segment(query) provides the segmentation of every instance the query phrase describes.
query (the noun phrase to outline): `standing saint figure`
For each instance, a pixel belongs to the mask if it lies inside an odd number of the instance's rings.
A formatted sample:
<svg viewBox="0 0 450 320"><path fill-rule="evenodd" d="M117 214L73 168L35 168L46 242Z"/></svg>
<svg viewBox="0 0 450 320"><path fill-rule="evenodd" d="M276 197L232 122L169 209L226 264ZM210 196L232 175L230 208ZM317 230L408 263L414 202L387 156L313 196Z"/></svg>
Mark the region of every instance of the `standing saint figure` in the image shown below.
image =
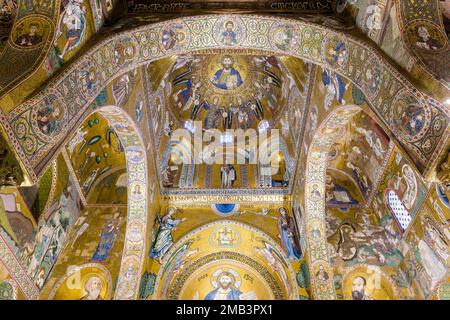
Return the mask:
<svg viewBox="0 0 450 320"><path fill-rule="evenodd" d="M163 257L171 247L173 245L173 241L172 230L178 225L182 222L186 220L185 218L181 219L173 219L172 215L176 212L176 208L172 207L169 207L165 216L161 218L158 217L159 223L160 224L154 240L152 244L151 248L149 252L149 257L152 258L157 259L159 263L162 263L162 259Z"/></svg>
<svg viewBox="0 0 450 320"><path fill-rule="evenodd" d="M121 225L120 212L118 211L114 213L113 218L109 220L104 224L102 232L100 237L100 241L93 256L91 260L94 261L105 261L108 257L117 237Z"/></svg>
<svg viewBox="0 0 450 320"><path fill-rule="evenodd" d="M289 259L298 260L302 257L302 253L298 237L298 234L294 219L288 215L285 208L279 208L280 217L278 219L278 226L281 240L287 256Z"/></svg>
<svg viewBox="0 0 450 320"><path fill-rule="evenodd" d="M232 188L233 184L236 179L236 172L233 166L229 164L223 164L221 168L221 187L224 188Z"/></svg>

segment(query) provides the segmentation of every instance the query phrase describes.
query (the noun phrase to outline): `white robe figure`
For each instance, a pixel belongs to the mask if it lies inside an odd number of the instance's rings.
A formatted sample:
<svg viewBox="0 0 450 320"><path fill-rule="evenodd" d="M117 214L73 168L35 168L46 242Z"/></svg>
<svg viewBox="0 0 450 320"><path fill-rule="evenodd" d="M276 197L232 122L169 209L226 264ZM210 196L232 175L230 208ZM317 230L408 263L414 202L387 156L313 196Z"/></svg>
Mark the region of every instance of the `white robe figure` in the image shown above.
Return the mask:
<svg viewBox="0 0 450 320"><path fill-rule="evenodd" d="M227 184L227 188L231 188L233 183L236 179L236 173L234 168L232 167L231 166L228 174Z"/></svg>
<svg viewBox="0 0 450 320"><path fill-rule="evenodd" d="M229 165L223 165L221 168L221 187L224 188L232 188L232 185L233 183L236 179L236 172L233 166Z"/></svg>
<svg viewBox="0 0 450 320"><path fill-rule="evenodd" d="M226 188L227 184L228 176L228 171L227 173L228 168L226 166L222 166L221 169L221 186L222 188Z"/></svg>
<svg viewBox="0 0 450 320"><path fill-rule="evenodd" d="M421 261L424 268L431 281L430 284L430 292L440 280L447 272L446 267L440 260L429 246L424 240L420 240L418 246L419 252L421 257Z"/></svg>

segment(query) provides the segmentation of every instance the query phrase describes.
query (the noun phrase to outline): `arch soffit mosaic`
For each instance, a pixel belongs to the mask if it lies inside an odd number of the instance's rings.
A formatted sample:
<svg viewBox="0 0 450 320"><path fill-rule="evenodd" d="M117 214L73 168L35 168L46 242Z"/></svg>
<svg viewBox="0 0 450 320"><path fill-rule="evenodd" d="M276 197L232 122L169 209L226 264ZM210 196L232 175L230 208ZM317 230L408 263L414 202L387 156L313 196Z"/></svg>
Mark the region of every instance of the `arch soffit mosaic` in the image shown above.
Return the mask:
<svg viewBox="0 0 450 320"><path fill-rule="evenodd" d="M350 120L354 115L363 110L357 106L349 105L335 109L321 124L315 134L310 148L308 152L307 161L305 188L306 233L308 251L310 266L313 275L322 267L330 276L327 281L311 278L311 284L314 294L317 299L336 299L333 282L333 270L329 262L326 234L326 225L325 218L326 214L325 187L325 178L327 167L329 149Z"/></svg>
<svg viewBox="0 0 450 320"><path fill-rule="evenodd" d="M124 300L127 299L134 299L138 296L141 272L143 267L146 249L146 235L147 225L148 197L143 193L149 190L147 183L147 159L146 152L142 138L136 126L130 116L123 110L115 106L104 106L83 117L83 121L95 113L99 113L112 125L118 136L124 148L125 153L127 176L127 222L125 233L125 238L120 269L115 292L114 299ZM140 190L146 190L139 194L133 192L138 186Z"/></svg>
<svg viewBox="0 0 450 320"><path fill-rule="evenodd" d="M446 106L415 88L408 80L383 59L379 52L361 41L337 31L307 22L276 18L247 15L212 15L185 18L149 25L120 33L102 41L88 51L72 65L52 81L36 96L17 107L1 120L17 152L33 178L39 173L34 170L49 151L60 142L69 129L73 127L76 121L103 88L116 77L143 64L160 59L169 55L203 51L211 54L210 49L234 49L262 51L294 56L331 69L335 72L344 76L361 88L375 113L395 132L407 151L418 160L418 167L421 172L426 172L432 168L432 161L440 152L448 133L448 121L450 112ZM56 107L67 106L55 131L49 136L40 131L36 121L36 112L44 106ZM420 129L408 132L407 125L398 122L398 114L403 115L411 104L423 110L421 115L425 122ZM184 32L184 39L167 50L161 43L161 31L172 29ZM225 22L231 20L235 24L235 43L222 43L220 37ZM88 84L81 76L87 72L94 74L94 80ZM279 43L275 37L281 33L290 34L285 42ZM370 67L372 75L362 73ZM366 77L373 79L370 83Z"/></svg>
<svg viewBox="0 0 450 320"><path fill-rule="evenodd" d="M112 124L118 135L125 150L125 156L126 160L128 193L127 207L127 224L120 268L114 299L124 300L127 299L135 299L139 292L140 277L145 259L146 243L147 215L148 205L147 201L148 197L143 194L137 194L132 192L138 186L143 190L148 190L147 185L147 160L145 148L141 137L137 128L132 120L125 111L114 106L104 106L94 111L83 118L83 120L95 113L101 114L106 120ZM5 258L3 261L8 269L13 274L14 278L27 294L29 299L38 299L39 291L4 241L0 237L0 252Z"/></svg>

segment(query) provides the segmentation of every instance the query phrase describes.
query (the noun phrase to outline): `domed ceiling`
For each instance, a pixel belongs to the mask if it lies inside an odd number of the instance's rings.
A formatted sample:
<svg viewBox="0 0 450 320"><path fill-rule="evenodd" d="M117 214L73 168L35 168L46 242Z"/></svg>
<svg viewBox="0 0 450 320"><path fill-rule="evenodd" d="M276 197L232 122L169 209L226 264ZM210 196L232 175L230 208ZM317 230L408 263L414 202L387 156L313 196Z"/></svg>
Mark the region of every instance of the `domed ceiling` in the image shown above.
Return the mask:
<svg viewBox="0 0 450 320"><path fill-rule="evenodd" d="M286 105L286 98L283 94L282 89L288 81L286 74L282 74L279 60L272 56L250 56L225 54L227 55L206 55L184 56L177 57L169 78L170 82L169 103L173 113L180 120L186 122L187 120L202 121L204 129L216 128L223 131L227 129L245 129L252 128L256 129L259 123L264 120L270 120L271 127L275 126L281 112Z"/></svg>
<svg viewBox="0 0 450 320"><path fill-rule="evenodd" d="M150 126L153 127L157 158L163 187L169 189L234 189L249 190L263 187L281 190L289 190L289 181L296 168L294 150L300 137L311 66L298 59L294 59L281 56L260 55L230 51L217 54L205 54L181 55L153 63L147 67L148 80L147 87L151 108ZM204 162L217 154L203 154L203 163L179 165L180 159L192 155L192 142L178 140L170 135L179 128L185 129L195 136L196 131L203 135L203 141L208 145L205 135L206 130L216 129L221 132L220 142L225 146L245 155L246 159L245 163L236 163L236 158L232 154L232 160L226 155L225 164ZM261 176L259 163L249 161L249 149L239 150L238 140L225 131L253 129L255 133L267 132L270 137L273 129L279 129L280 153L268 153L273 165L279 165L281 169L271 177ZM222 184L223 170L233 170L233 181L229 184ZM259 153L269 146L268 142L259 143ZM292 128L288 126L292 119ZM165 45L170 46L169 39ZM160 128L164 128L164 136Z"/></svg>

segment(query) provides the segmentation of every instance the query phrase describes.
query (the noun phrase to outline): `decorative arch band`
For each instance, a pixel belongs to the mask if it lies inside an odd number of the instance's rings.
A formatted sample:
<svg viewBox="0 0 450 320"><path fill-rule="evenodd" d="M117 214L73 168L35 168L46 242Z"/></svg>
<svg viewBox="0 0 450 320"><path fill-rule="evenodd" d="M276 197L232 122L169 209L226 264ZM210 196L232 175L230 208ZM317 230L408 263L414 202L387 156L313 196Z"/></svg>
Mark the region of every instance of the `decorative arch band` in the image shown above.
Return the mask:
<svg viewBox="0 0 450 320"><path fill-rule="evenodd" d="M38 164L61 143L64 137L104 87L116 77L141 65L172 55L190 53L246 52L261 51L297 57L331 70L347 78L361 89L372 109L396 135L409 154L417 160L416 165L421 172L426 172L431 168L448 135L449 110L440 102L423 94L416 88L389 63L385 61L379 52L362 41L338 31L305 21L249 15L211 15L182 18L144 26L110 36L93 47L52 81L38 95L15 108L2 121L10 138L32 177L36 180ZM37 113L42 108L60 109L55 129L50 133L41 131L37 122ZM411 104L424 110L424 125L416 130L409 130L407 125L399 120ZM163 34L173 30L184 34L168 44L163 39ZM234 21L233 37L223 37L225 21Z"/></svg>

